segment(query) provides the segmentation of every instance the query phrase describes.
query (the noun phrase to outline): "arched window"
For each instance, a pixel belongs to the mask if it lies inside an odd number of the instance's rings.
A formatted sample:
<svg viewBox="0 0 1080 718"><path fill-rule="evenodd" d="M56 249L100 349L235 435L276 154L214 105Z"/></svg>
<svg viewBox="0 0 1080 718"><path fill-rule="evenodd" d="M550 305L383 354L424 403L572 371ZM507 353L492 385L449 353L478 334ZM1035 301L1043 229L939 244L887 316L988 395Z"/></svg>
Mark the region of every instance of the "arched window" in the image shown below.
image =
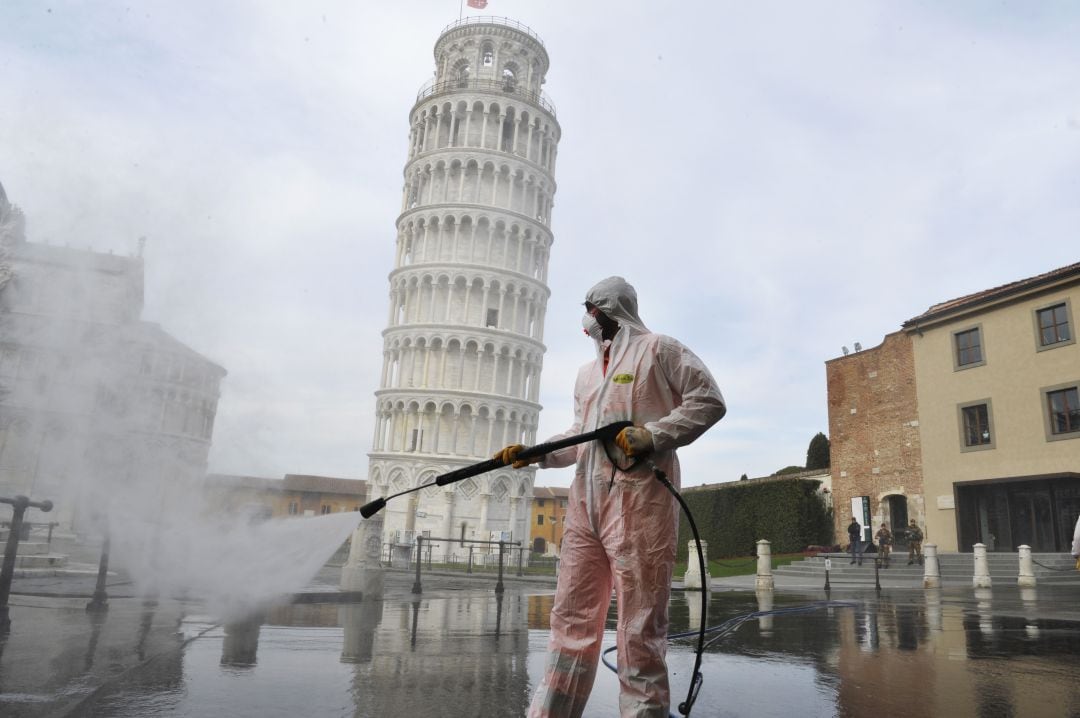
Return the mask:
<svg viewBox="0 0 1080 718"><path fill-rule="evenodd" d="M467 87L470 76L471 69L468 60L461 58L454 64L452 75L454 79L459 87Z"/></svg>
<svg viewBox="0 0 1080 718"><path fill-rule="evenodd" d="M494 55L493 46L489 44L484 44L481 57L482 59L482 65L485 67L491 67L494 63Z"/></svg>
<svg viewBox="0 0 1080 718"><path fill-rule="evenodd" d="M517 66L513 63L507 63L503 68L501 73L504 89L509 90L513 90L516 86Z"/></svg>

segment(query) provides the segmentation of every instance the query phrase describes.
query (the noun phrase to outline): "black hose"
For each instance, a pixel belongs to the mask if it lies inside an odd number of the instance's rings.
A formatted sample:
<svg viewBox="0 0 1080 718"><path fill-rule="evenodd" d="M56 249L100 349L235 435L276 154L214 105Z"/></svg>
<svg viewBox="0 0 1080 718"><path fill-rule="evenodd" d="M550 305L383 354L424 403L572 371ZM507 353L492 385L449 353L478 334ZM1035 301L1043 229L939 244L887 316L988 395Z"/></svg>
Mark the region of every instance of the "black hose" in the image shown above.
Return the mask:
<svg viewBox="0 0 1080 718"><path fill-rule="evenodd" d="M703 658L708 612L708 588L704 583L708 575L699 533L691 511L683 498L667 478L666 474L653 463L649 463L654 475L669 491L676 498L688 520L695 543L699 565L699 572L702 582L701 591L701 619L694 665L691 682L684 702L679 704L678 709L683 716L689 716L703 683L703 677L700 671Z"/></svg>

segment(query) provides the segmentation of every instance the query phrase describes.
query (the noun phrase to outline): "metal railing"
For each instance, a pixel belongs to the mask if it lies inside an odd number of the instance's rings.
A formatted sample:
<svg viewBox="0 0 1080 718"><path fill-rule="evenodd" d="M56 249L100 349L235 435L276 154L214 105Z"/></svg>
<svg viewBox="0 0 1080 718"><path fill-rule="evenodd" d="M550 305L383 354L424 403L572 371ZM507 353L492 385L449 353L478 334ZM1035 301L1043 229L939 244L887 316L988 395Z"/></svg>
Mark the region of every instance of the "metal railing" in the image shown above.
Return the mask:
<svg viewBox="0 0 1080 718"><path fill-rule="evenodd" d="M423 539L422 560L427 570L457 571L465 574L486 573L497 574L498 566L497 542L491 542L489 546L468 539L438 540L429 537ZM530 547L505 542L506 563L514 568L518 575L541 575L556 576L558 557L534 553ZM381 563L386 566L413 569L415 558L415 544L385 543L382 548ZM449 552L433 545L442 541L462 545ZM395 556L395 548L406 550Z"/></svg>
<svg viewBox="0 0 1080 718"><path fill-rule="evenodd" d="M527 35L538 43L541 47L545 47L542 39L529 27L517 21L507 17L485 16L475 16L473 17L463 18L449 24L440 32L440 37L450 31L459 27L474 25L497 25L512 28Z"/></svg>
<svg viewBox="0 0 1080 718"><path fill-rule="evenodd" d="M418 90L416 102L418 104L428 98L448 93L466 90L472 90L502 94L525 100L539 106L554 117L556 113L555 107L543 91L533 91L522 87L515 81L506 78L500 79L457 78L436 82L433 78Z"/></svg>

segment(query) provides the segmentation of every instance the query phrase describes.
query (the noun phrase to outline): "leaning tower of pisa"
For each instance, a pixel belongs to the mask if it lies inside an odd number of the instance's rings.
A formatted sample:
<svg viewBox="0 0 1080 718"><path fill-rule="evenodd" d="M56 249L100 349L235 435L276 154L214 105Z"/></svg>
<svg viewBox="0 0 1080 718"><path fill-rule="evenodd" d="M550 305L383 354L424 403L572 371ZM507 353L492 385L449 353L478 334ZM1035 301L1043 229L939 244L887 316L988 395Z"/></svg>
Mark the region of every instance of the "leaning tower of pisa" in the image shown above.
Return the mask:
<svg viewBox="0 0 1080 718"><path fill-rule="evenodd" d="M508 443L535 443L539 406L548 259L553 240L550 223L555 187L553 175L560 130L552 104L541 90L550 61L541 39L527 27L505 18L473 17L446 26L434 46L435 77L420 90L410 113L410 132L394 267L390 275L390 310L384 336L384 365L377 397L377 419L369 470L370 496L386 495L431 482L435 475L489 458ZM412 545L416 533L443 538L486 540L495 532L511 532L513 539L527 545L534 470L505 469L442 488L432 487L387 505L383 543ZM461 552L461 547L440 543L435 554Z"/></svg>

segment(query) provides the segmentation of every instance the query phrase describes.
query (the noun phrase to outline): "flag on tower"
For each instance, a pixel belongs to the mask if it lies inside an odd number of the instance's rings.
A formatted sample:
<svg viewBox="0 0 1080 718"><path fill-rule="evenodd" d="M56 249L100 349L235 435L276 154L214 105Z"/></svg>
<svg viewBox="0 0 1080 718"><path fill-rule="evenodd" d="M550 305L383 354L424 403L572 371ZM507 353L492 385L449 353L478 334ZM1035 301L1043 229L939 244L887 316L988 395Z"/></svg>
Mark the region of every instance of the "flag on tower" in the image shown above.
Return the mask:
<svg viewBox="0 0 1080 718"><path fill-rule="evenodd" d="M487 0L467 0L467 6L478 9L482 9L486 8L487 4Z"/></svg>

